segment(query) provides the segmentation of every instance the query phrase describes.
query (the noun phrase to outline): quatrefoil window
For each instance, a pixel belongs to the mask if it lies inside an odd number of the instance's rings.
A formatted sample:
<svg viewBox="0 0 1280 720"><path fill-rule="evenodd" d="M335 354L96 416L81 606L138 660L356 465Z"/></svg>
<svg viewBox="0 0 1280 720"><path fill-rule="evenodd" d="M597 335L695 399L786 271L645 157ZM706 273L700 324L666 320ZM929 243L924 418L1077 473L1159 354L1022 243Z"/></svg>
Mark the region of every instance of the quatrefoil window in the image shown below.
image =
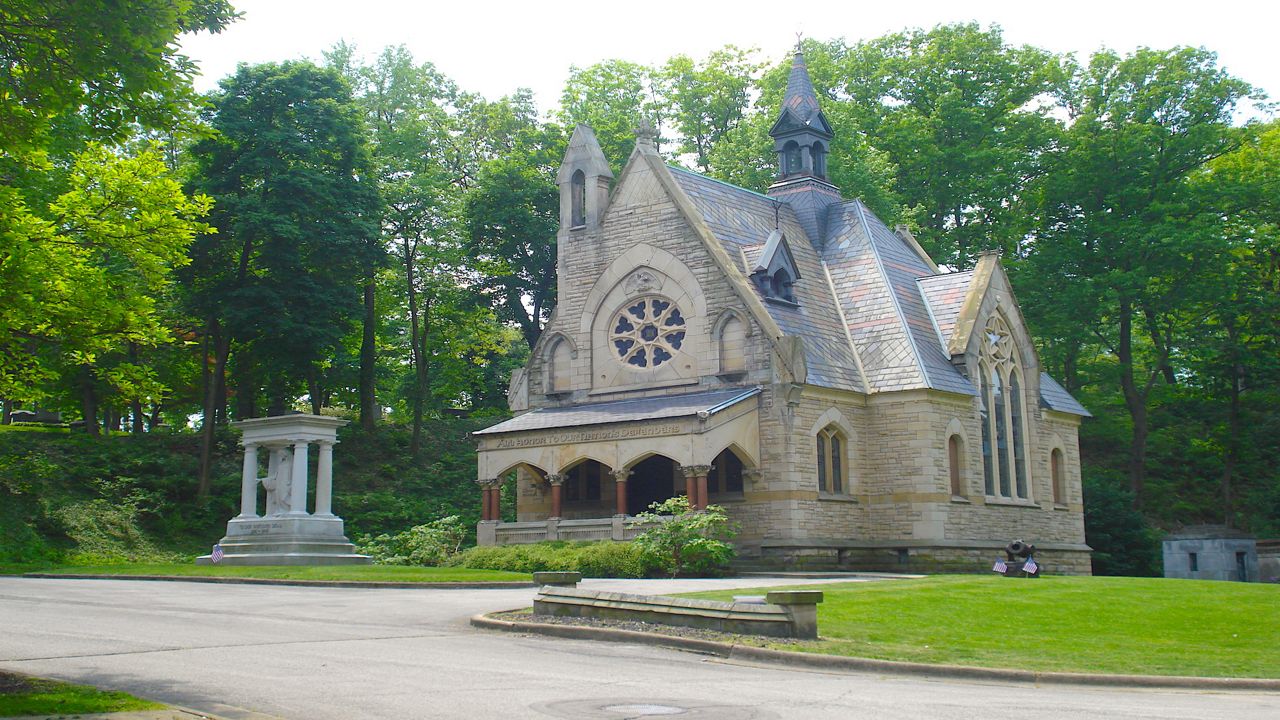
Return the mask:
<svg viewBox="0 0 1280 720"><path fill-rule="evenodd" d="M612 325L610 338L619 361L636 368L656 368L672 360L676 351L681 348L686 334L686 321L679 308L668 298L649 296L630 302L620 310Z"/></svg>

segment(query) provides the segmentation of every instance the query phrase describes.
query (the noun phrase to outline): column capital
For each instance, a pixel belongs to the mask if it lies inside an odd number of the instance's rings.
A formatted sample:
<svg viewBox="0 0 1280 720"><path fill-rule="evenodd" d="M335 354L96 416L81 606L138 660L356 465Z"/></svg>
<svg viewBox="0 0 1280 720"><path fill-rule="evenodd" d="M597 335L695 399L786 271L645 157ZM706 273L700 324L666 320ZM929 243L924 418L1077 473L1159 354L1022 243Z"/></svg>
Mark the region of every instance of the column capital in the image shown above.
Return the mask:
<svg viewBox="0 0 1280 720"><path fill-rule="evenodd" d="M561 474L547 474L546 479L551 486L561 486L566 479L567 481L567 475Z"/></svg>
<svg viewBox="0 0 1280 720"><path fill-rule="evenodd" d="M680 470L686 478L694 478L708 475L711 469L711 465L693 465L689 466L681 466Z"/></svg>
<svg viewBox="0 0 1280 720"><path fill-rule="evenodd" d="M621 470L615 470L610 472L616 482L625 482L634 474L634 470L623 469Z"/></svg>
<svg viewBox="0 0 1280 720"><path fill-rule="evenodd" d="M480 478L473 481L483 489L488 489L499 484L501 479L493 478Z"/></svg>

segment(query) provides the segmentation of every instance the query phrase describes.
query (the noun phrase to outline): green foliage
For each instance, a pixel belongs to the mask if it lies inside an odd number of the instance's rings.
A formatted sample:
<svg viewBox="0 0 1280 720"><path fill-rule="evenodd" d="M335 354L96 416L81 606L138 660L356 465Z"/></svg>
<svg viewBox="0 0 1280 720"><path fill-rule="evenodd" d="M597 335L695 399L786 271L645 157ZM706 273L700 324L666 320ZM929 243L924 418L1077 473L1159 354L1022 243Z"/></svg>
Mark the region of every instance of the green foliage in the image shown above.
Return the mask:
<svg viewBox="0 0 1280 720"><path fill-rule="evenodd" d="M132 502L113 502L102 497L57 508L53 513L75 545L66 560L73 564L106 564L140 562L160 562L171 559L173 555L160 552L140 529L138 522L138 509Z"/></svg>
<svg viewBox="0 0 1280 720"><path fill-rule="evenodd" d="M635 130L643 117L653 121L659 121L660 105L654 92L655 72L651 68L625 60L611 59L583 68L572 66L562 94L558 118L570 130L579 123L591 126L611 167L620 169L630 156L635 144Z"/></svg>
<svg viewBox="0 0 1280 720"><path fill-rule="evenodd" d="M166 293L171 271L187 263L186 250L194 237L210 229L201 219L209 212L210 200L203 196L187 197L166 167L159 151L151 147L130 158L100 146L92 146L76 156L68 177L67 190L44 208L29 207L17 193L0 185L0 275L0 396L35 401L48 396L59 373L68 368L89 368L129 399L160 394L159 383L147 368L110 357L128 345L155 345L172 339L158 300Z"/></svg>
<svg viewBox="0 0 1280 720"><path fill-rule="evenodd" d="M529 544L474 547L458 555L451 563L456 566L470 568L500 570L524 573L539 571L577 571L588 577L612 577L635 578L648 576L654 568L650 563L646 552L635 543L613 542L576 542L553 541Z"/></svg>
<svg viewBox="0 0 1280 720"><path fill-rule="evenodd" d="M1124 487L1124 478L1097 476L1091 468L1084 480L1085 526L1086 542L1093 549L1092 566L1094 575L1135 576L1157 577L1162 574L1159 536L1148 524L1144 516L1133 508L1132 495Z"/></svg>
<svg viewBox="0 0 1280 720"><path fill-rule="evenodd" d="M636 516L635 523L649 525L635 540L634 544L642 550L648 562L674 577L681 574L702 575L717 575L725 572L737 551L729 541L736 533L736 526L730 522L723 508L716 505L708 505L704 511L692 510L685 496L677 496L660 503L654 503L649 510Z"/></svg>
<svg viewBox="0 0 1280 720"><path fill-rule="evenodd" d="M383 254L377 238L382 212L363 118L346 81L336 72L301 62L241 66L212 97L208 120L219 133L191 149L198 165L197 186L216 200L211 218L218 231L193 245L191 269L184 274L192 311L206 322L211 333L215 324L235 340L244 379L254 378L279 412L306 387L317 409L323 389L317 379L361 315L362 289ZM257 395L257 388L242 380L239 392Z"/></svg>
<svg viewBox="0 0 1280 720"><path fill-rule="evenodd" d="M382 534L376 537L364 536L356 540L358 552L369 555L377 564L396 565L436 566L446 564L459 551L473 530L463 524L458 516L452 515L424 524L415 526L394 535Z"/></svg>

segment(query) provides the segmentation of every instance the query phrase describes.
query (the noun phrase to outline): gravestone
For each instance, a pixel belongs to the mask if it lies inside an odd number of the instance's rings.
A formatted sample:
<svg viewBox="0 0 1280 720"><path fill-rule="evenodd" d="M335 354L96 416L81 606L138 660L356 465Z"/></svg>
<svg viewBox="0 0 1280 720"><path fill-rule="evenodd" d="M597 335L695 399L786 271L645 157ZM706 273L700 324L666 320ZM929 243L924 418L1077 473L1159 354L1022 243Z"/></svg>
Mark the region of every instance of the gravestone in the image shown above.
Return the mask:
<svg viewBox="0 0 1280 720"><path fill-rule="evenodd" d="M370 557L356 554L354 546L344 534L344 521L332 513L332 455L338 429L349 421L325 416L299 414L246 420L232 424L242 432L243 461L241 513L228 522L227 534L219 543L223 554L219 565L310 565L369 564ZM307 512L310 481L309 449L314 444L317 448L313 512ZM262 516L258 514L259 485L266 490ZM214 564L213 556L198 557L197 564ZM260 475L265 460L266 475Z"/></svg>

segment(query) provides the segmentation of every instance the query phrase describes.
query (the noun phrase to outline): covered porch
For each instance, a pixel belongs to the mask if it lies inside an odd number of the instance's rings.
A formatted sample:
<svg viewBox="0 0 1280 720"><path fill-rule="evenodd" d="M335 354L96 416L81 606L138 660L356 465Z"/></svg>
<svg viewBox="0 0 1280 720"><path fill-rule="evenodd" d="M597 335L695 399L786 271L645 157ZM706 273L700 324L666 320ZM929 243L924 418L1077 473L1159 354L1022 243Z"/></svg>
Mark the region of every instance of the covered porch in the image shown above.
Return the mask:
<svg viewBox="0 0 1280 720"><path fill-rule="evenodd" d="M475 433L479 443L478 483L482 492L482 519L477 528L477 541L480 545L526 543L553 540L629 540L642 531L630 518L671 497L684 494L695 508L742 498L744 479L757 472L759 453L758 409L760 388L737 388L667 397L617 401L536 410ZM500 522L501 487L515 475L517 522Z"/></svg>

